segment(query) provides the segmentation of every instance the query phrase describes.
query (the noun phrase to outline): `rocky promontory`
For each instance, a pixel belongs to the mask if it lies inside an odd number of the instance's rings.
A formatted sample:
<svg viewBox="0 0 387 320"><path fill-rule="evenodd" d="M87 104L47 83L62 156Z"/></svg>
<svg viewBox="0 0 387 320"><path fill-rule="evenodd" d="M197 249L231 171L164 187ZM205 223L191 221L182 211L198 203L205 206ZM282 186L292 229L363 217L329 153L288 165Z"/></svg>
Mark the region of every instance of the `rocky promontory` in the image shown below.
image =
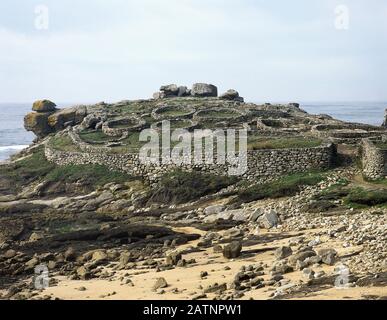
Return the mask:
<svg viewBox="0 0 387 320"><path fill-rule="evenodd" d="M219 95L215 85L199 83L192 86L164 85L151 99L123 101L60 109L48 100L37 101L25 119L25 127L38 135L35 143L0 167L0 299L209 299L385 299L387 272L386 217L387 211L385 158L387 127L342 122L327 115L310 115L298 103L278 104L257 104L245 102L236 90L231 89ZM169 119L172 129L199 130L247 130L248 171L242 176L228 175L224 167L206 165L162 166L151 167L137 162L138 151L144 144L138 137L143 129L152 128L158 133L164 121ZM36 286L39 270L46 270L48 277L43 287Z"/></svg>

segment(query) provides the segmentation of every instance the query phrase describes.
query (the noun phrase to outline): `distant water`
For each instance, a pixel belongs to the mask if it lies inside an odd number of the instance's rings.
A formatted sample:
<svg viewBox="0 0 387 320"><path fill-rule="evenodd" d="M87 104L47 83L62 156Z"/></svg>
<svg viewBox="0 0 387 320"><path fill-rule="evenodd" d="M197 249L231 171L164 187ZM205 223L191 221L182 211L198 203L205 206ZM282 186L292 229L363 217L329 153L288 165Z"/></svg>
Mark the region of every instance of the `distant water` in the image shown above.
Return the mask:
<svg viewBox="0 0 387 320"><path fill-rule="evenodd" d="M387 102L374 102L376 103L369 102L361 103L347 102L345 103L302 103L301 108L311 114L327 114L337 119L350 122L354 122L375 125L379 126L383 123L384 117L384 113L387 108Z"/></svg>
<svg viewBox="0 0 387 320"><path fill-rule="evenodd" d="M24 128L24 116L31 111L32 103L0 103L0 161L3 161L7 159L12 155L27 147L31 144L35 137L33 133L27 132ZM64 104L63 107L69 106L68 104Z"/></svg>
<svg viewBox="0 0 387 320"><path fill-rule="evenodd" d="M31 103L21 104L13 103L3 104L0 104L0 161L6 160L11 155L16 153L31 144L35 137L32 133L28 132L24 129L23 122L24 116L31 111ZM384 111L387 107L387 102L382 102L370 103L302 103L301 108L312 114L327 114L333 117L344 121L366 123L366 124L379 125L383 122ZM70 104L62 104L61 107L66 107Z"/></svg>

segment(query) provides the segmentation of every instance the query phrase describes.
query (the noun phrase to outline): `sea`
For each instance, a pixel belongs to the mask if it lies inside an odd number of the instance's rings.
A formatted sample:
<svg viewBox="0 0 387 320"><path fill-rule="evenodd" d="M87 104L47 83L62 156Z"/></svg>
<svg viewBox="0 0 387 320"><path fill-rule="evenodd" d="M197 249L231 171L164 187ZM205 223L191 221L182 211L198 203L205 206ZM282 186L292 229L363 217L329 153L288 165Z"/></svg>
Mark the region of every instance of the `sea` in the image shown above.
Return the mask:
<svg viewBox="0 0 387 320"><path fill-rule="evenodd" d="M32 103L0 103L0 161L5 161L12 155L27 147L31 144L35 137L31 132L27 132L24 128L23 123L24 116L31 111ZM374 125L381 125L383 121L385 109L387 109L387 102L332 102L312 102L301 103L301 108L311 114L327 114L333 117L344 121L369 124ZM63 103L58 105L62 108L67 107L74 104Z"/></svg>

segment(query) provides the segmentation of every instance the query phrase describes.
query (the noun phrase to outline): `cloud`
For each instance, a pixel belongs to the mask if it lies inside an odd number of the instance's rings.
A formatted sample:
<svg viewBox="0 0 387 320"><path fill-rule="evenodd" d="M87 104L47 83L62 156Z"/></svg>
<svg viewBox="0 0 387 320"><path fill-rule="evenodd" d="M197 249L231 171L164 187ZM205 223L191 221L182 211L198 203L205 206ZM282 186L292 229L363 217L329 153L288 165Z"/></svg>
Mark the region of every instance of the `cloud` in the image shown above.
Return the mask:
<svg viewBox="0 0 387 320"><path fill-rule="evenodd" d="M33 28L33 1L23 1L21 6L24 20L17 20L14 25L7 18L0 28L0 83L4 93L1 100L30 100L41 96L50 97L58 101L92 101L147 97L162 83L175 82L190 84L196 81L214 82L224 89L235 86L250 100L280 100L284 99L333 100L381 98L381 86L386 80L386 66L385 49L386 23L382 13L387 12L385 3L376 1L370 5L360 0L351 1L351 29L347 32L340 32L334 29L334 8L340 1L325 1L313 2L301 0L289 3L283 1L179 0L162 1L156 0L132 0L60 1L46 0L50 15L50 30L40 32ZM17 7L13 1L5 0L0 6L0 17L13 11Z"/></svg>

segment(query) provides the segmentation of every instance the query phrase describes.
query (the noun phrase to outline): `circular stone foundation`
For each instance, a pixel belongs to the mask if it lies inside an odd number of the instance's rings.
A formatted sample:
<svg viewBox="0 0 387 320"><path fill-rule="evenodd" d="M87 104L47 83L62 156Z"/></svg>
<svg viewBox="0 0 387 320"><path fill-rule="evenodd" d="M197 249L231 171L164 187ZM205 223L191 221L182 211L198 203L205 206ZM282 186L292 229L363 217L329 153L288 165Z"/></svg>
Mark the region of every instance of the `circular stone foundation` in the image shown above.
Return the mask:
<svg viewBox="0 0 387 320"><path fill-rule="evenodd" d="M165 105L157 108L152 111L152 117L157 120L164 120L172 118L188 118L192 116L195 112L195 108L188 106L171 106Z"/></svg>
<svg viewBox="0 0 387 320"><path fill-rule="evenodd" d="M102 130L105 135L110 136L115 136L113 137L121 136L125 133L127 132L140 131L145 126L146 122L142 119L135 117L125 117L127 118L122 118L108 121L103 124L102 126Z"/></svg>
<svg viewBox="0 0 387 320"><path fill-rule="evenodd" d="M198 125L198 123L189 119L174 119L170 120L167 120L170 122L170 126L171 130L182 129L188 130L192 130L196 128ZM162 121L152 124L151 128L158 131L162 129L162 125L163 121Z"/></svg>
<svg viewBox="0 0 387 320"><path fill-rule="evenodd" d="M240 110L225 108L213 108L209 109L201 110L194 114L193 119L197 121L201 120L202 121L215 121L236 120L242 120L240 119L247 115L244 111Z"/></svg>

